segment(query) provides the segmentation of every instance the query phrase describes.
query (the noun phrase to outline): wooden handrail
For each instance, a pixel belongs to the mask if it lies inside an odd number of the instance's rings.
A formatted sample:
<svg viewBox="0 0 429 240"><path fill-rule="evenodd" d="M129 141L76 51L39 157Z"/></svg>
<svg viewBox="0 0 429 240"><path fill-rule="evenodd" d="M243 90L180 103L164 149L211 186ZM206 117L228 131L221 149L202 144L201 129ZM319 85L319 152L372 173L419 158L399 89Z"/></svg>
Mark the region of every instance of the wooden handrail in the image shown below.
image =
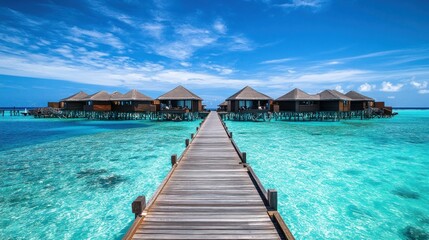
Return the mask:
<svg viewBox="0 0 429 240"><path fill-rule="evenodd" d="M194 136L190 141L183 152L182 153L178 159L176 154L175 160L176 158L175 164L172 164L172 168L170 170L167 175L159 186L150 200L146 205L146 206L141 214L136 216L135 220L122 239L125 240L130 240L137 230L138 227L144 219L145 215L149 211L161 192L162 191L174 172L184 155L188 150L193 140L198 134L201 128L202 127L196 127L196 132ZM203 120L200 124L200 126L202 126L205 120L204 118Z"/></svg>
<svg viewBox="0 0 429 240"><path fill-rule="evenodd" d="M296 240L280 215L277 210L277 193L275 190L271 190L267 191L264 187L259 179L251 167L246 161L246 152L241 152L239 148L235 142L229 134L228 128L226 126L225 122L219 117L226 132L230 138L229 138L240 158L243 164L243 167L246 167L248 173L267 209L267 212L274 223L277 223L278 227L277 231L284 239L291 240ZM272 197L275 196L275 202L272 198L270 202L270 197ZM272 196L268 196L270 191L270 193L276 192L274 194L270 194Z"/></svg>

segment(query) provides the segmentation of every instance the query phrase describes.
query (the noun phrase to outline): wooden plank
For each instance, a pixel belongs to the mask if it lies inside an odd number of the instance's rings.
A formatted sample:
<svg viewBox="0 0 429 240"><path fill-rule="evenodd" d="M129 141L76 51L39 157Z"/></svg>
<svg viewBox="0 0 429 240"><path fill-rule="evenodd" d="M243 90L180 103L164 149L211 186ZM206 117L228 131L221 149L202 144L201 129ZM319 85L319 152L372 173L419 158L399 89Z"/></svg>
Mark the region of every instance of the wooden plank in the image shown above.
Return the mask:
<svg viewBox="0 0 429 240"><path fill-rule="evenodd" d="M133 239L281 239L276 228L267 212L266 207L249 175L247 168L241 162L241 158L223 126L217 114L213 112L208 115L176 165L168 180L157 195L140 224L134 232Z"/></svg>

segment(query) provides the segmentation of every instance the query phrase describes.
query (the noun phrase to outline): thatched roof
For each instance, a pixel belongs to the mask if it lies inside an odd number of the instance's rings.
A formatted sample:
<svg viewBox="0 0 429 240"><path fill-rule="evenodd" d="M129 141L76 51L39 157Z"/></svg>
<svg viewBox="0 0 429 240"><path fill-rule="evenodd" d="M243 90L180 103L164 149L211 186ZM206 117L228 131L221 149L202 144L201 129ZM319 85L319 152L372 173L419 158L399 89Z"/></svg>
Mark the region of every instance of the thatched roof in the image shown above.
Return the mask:
<svg viewBox="0 0 429 240"><path fill-rule="evenodd" d="M88 94L82 91L79 92L73 95L66 98L60 100L60 101L65 102L77 101L81 101L85 98L89 96Z"/></svg>
<svg viewBox="0 0 429 240"><path fill-rule="evenodd" d="M100 91L87 97L81 100L92 101L110 101L111 97L111 95L105 91Z"/></svg>
<svg viewBox="0 0 429 240"><path fill-rule="evenodd" d="M218 105L219 106L228 106L228 102L226 101L224 101L224 102Z"/></svg>
<svg viewBox="0 0 429 240"><path fill-rule="evenodd" d="M255 90L249 86L247 86L245 87L233 95L226 99L227 101L234 100L272 100L272 98Z"/></svg>
<svg viewBox="0 0 429 240"><path fill-rule="evenodd" d="M111 99L113 101L153 101L153 99L141 93L135 89L134 89L132 90L131 90L125 94L121 94L120 96L116 97L113 96L113 93Z"/></svg>
<svg viewBox="0 0 429 240"><path fill-rule="evenodd" d="M355 91L349 91L349 92L345 94L347 96L353 100L350 101L374 101L374 99L361 94Z"/></svg>
<svg viewBox="0 0 429 240"><path fill-rule="evenodd" d="M326 90L318 94L320 96L320 100L322 101L333 100L342 100L351 101L351 98L350 98L342 93L335 90Z"/></svg>
<svg viewBox="0 0 429 240"><path fill-rule="evenodd" d="M295 89L276 99L276 101L306 101L319 100L321 96L317 95L311 95L297 88L295 88Z"/></svg>
<svg viewBox="0 0 429 240"><path fill-rule="evenodd" d="M124 95L117 91L113 92L110 96L110 100L114 101L118 101L117 100L122 98Z"/></svg>
<svg viewBox="0 0 429 240"><path fill-rule="evenodd" d="M159 100L204 100L198 96L187 89L180 85L178 86L172 90L162 95L157 98Z"/></svg>

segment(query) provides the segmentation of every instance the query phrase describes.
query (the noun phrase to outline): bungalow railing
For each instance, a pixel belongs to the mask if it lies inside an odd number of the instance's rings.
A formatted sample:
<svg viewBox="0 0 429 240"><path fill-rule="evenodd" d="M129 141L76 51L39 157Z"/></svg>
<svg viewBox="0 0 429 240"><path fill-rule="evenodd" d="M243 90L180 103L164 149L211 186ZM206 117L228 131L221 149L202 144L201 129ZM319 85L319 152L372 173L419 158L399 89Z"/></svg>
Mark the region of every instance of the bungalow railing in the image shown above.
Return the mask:
<svg viewBox="0 0 429 240"><path fill-rule="evenodd" d="M149 210L150 210L169 180L176 169L179 163L182 159L185 154L189 149L191 143L200 130L201 125L204 123L205 119L199 124L199 127L196 127L196 132L191 134L190 138L185 139L185 144L186 148L179 157L175 154L171 156L171 163L172 167L149 201L146 204L146 197L143 195L136 198L132 203L132 211L135 215L135 219L125 235L124 234L123 240L131 239L133 235L136 231L138 227L141 223Z"/></svg>
<svg viewBox="0 0 429 240"><path fill-rule="evenodd" d="M271 219L278 227L278 231L281 236L285 239L289 240L293 240L295 239L293 235L285 223L281 216L277 211L278 205L277 191L274 189L270 189L266 190L254 171L251 167L247 162L247 156L246 152L242 152L237 145L233 139L233 134L228 128L223 120L221 120L222 124L234 147L239 156L244 167L247 169L248 173L267 209L267 213L268 213Z"/></svg>

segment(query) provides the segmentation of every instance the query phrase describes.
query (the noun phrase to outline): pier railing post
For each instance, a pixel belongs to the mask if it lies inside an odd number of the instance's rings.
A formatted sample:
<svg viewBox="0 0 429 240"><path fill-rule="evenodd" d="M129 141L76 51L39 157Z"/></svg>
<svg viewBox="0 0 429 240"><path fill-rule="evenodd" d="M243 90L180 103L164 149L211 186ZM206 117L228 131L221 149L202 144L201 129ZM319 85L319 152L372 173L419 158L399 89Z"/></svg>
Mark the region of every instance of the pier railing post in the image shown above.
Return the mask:
<svg viewBox="0 0 429 240"><path fill-rule="evenodd" d="M196 131L199 131L199 127L196 127Z"/></svg>
<svg viewBox="0 0 429 240"><path fill-rule="evenodd" d="M267 193L268 203L271 209L278 211L277 210L277 190L273 189L268 189Z"/></svg>
<svg viewBox="0 0 429 240"><path fill-rule="evenodd" d="M191 137L192 140L194 138L194 134L192 132Z"/></svg>
<svg viewBox="0 0 429 240"><path fill-rule="evenodd" d="M173 167L177 162L177 155L175 154L173 155L171 155L171 163Z"/></svg>
<svg viewBox="0 0 429 240"><path fill-rule="evenodd" d="M229 132L229 138L232 138L233 134L232 132Z"/></svg>
<svg viewBox="0 0 429 240"><path fill-rule="evenodd" d="M245 163L247 162L247 156L246 152L242 152L241 156L242 158L242 162Z"/></svg>
<svg viewBox="0 0 429 240"><path fill-rule="evenodd" d="M135 215L135 218L137 218L143 211L146 207L146 203L145 196L139 196L133 201L132 206L132 211Z"/></svg>
<svg viewBox="0 0 429 240"><path fill-rule="evenodd" d="M185 142L186 147L190 146L189 145L189 139L186 139Z"/></svg>

